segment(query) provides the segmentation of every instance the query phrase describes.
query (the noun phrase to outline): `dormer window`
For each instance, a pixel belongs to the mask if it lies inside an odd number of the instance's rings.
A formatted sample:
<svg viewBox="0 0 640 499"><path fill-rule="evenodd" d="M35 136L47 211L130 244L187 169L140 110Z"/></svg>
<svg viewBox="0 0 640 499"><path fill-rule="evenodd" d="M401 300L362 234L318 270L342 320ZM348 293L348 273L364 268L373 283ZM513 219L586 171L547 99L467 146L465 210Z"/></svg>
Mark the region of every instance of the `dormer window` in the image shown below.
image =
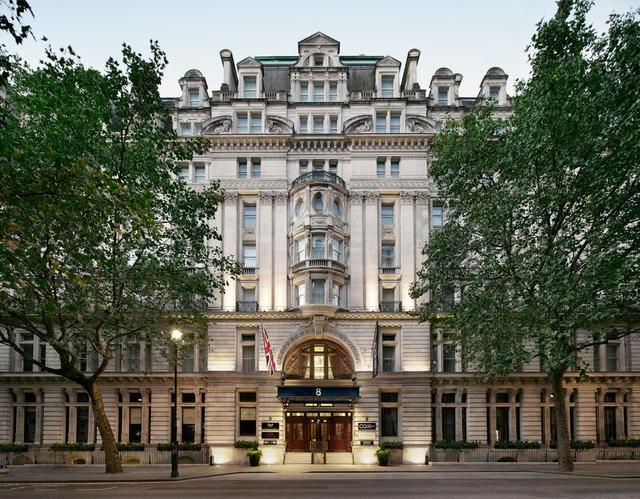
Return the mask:
<svg viewBox="0 0 640 499"><path fill-rule="evenodd" d="M199 89L189 89L189 106L192 107L199 107L200 103Z"/></svg>
<svg viewBox="0 0 640 499"><path fill-rule="evenodd" d="M317 67L321 67L324 66L324 55L322 54L317 54L313 56L313 65Z"/></svg>
<svg viewBox="0 0 640 499"><path fill-rule="evenodd" d="M489 98L493 103L497 103L499 102L500 88L499 86L490 86L489 91Z"/></svg>
<svg viewBox="0 0 640 499"><path fill-rule="evenodd" d="M392 98L394 95L394 75L383 75L381 78L381 98Z"/></svg>
<svg viewBox="0 0 640 499"><path fill-rule="evenodd" d="M448 101L449 87L438 87L438 102L437 100L438 105L444 106L448 105Z"/></svg>
<svg viewBox="0 0 640 499"><path fill-rule="evenodd" d="M257 82L255 76L245 76L243 80L244 82L244 98L257 98Z"/></svg>

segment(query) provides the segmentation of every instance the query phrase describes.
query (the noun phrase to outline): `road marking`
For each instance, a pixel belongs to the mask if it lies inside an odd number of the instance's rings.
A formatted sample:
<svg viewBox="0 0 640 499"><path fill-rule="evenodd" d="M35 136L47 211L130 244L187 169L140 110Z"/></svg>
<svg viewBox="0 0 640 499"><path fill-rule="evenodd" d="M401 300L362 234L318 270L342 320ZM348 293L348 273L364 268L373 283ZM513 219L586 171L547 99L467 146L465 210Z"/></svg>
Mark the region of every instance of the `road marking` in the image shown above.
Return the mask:
<svg viewBox="0 0 640 499"><path fill-rule="evenodd" d="M78 491L103 491L116 489L119 487L115 486L111 486L113 487L96 488L88 489L75 489Z"/></svg>

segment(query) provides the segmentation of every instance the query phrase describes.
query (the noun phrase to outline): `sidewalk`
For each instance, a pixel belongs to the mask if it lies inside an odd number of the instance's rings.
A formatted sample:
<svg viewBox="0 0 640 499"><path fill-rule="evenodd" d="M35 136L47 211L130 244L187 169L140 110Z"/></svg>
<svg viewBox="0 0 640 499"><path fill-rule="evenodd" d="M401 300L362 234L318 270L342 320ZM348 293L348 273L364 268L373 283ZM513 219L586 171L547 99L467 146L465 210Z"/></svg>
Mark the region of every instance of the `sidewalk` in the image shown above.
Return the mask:
<svg viewBox="0 0 640 499"><path fill-rule="evenodd" d="M490 473L528 472L552 474L563 474L558 469L556 463L483 463L472 465L439 463L435 465L402 465L383 467L375 465L263 465L253 468L248 466L230 465L179 465L180 478L170 479L170 465L132 465L124 466L124 473L113 475L104 474L104 465L62 465L58 466L38 465L10 466L8 475L0 475L0 484L13 483L48 483L147 482L189 480L235 474L282 473L290 474L307 473L463 473L471 474ZM604 478L640 478L640 463L590 463L576 465L576 470L571 476L584 476Z"/></svg>

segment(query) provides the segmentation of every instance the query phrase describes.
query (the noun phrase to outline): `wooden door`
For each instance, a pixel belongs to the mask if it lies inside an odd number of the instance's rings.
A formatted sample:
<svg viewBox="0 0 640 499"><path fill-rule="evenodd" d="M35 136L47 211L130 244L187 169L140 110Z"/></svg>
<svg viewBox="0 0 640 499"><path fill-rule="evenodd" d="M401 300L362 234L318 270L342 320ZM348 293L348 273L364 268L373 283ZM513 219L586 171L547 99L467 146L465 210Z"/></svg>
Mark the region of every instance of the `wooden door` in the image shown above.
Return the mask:
<svg viewBox="0 0 640 499"><path fill-rule="evenodd" d="M352 422L351 417L338 416L331 419L331 434L329 450L339 452L351 452L352 428Z"/></svg>
<svg viewBox="0 0 640 499"><path fill-rule="evenodd" d="M291 416L286 418L286 432L287 452L294 451L304 452L308 450L309 432L308 423L303 416Z"/></svg>

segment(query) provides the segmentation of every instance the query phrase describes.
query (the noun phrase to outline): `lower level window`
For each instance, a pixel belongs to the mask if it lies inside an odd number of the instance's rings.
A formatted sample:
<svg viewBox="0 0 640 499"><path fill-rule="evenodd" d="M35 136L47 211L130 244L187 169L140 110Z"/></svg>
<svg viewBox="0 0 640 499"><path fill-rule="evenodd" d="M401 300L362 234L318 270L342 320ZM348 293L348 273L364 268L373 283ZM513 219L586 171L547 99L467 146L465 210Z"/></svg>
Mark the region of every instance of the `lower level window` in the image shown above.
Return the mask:
<svg viewBox="0 0 640 499"><path fill-rule="evenodd" d="M240 413L239 436L256 436L256 407L240 407Z"/></svg>
<svg viewBox="0 0 640 499"><path fill-rule="evenodd" d="M183 407L182 410L182 442L189 442L193 443L195 440L195 407Z"/></svg>
<svg viewBox="0 0 640 499"><path fill-rule="evenodd" d="M383 407L381 410L381 437L393 437L398 435L398 407Z"/></svg>

